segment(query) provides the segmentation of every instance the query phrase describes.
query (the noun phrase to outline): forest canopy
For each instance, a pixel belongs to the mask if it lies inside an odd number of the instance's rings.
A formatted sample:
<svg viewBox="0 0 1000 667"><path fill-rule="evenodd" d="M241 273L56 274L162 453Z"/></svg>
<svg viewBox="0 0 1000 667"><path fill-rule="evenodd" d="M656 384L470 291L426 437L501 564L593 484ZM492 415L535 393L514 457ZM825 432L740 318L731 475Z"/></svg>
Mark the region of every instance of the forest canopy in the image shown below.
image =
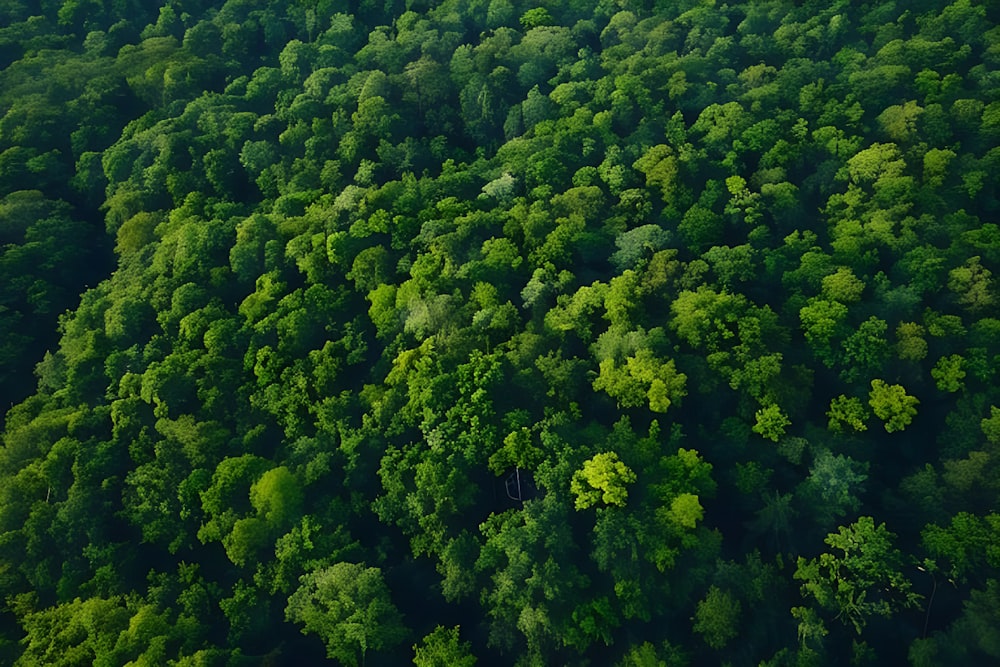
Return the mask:
<svg viewBox="0 0 1000 667"><path fill-rule="evenodd" d="M985 0L871 2L551 0L259 0L9 0L0 7L0 398L0 663L19 665L495 664L538 665L964 665L1000 662L1000 89L1000 8Z"/></svg>

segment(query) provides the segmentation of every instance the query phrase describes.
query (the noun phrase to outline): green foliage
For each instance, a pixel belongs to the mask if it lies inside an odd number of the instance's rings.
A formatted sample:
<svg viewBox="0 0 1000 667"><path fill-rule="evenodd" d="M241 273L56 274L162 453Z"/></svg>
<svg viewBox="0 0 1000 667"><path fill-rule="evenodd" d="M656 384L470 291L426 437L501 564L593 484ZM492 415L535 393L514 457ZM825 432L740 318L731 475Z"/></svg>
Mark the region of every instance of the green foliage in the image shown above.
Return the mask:
<svg viewBox="0 0 1000 667"><path fill-rule="evenodd" d="M738 626L742 611L740 602L728 592L712 585L707 594L698 604L695 612L694 623L694 631L699 634L710 647L717 650L724 648L730 641L738 636L739 632Z"/></svg>
<svg viewBox="0 0 1000 667"><path fill-rule="evenodd" d="M981 264L981 259L978 255L967 259L963 266L952 269L948 275L948 288L954 293L958 302L972 312L981 312L993 306L996 302L992 280L992 272Z"/></svg>
<svg viewBox="0 0 1000 667"><path fill-rule="evenodd" d="M822 278L822 293L825 298L845 304L853 303L860 300L866 285L855 276L852 270L847 267L840 267L837 272Z"/></svg>
<svg viewBox="0 0 1000 667"><path fill-rule="evenodd" d="M266 471L250 488L250 502L266 524L274 528L284 529L302 515L303 494L300 485L293 475L283 466Z"/></svg>
<svg viewBox="0 0 1000 667"><path fill-rule="evenodd" d="M926 525L921 534L921 541L928 553L942 564L947 564L943 569L950 578L964 580L971 576L975 576L985 568L993 568L1000 564L1000 549L996 546L1000 537L1000 515L992 513L980 518L967 512L960 512L951 518L951 525L943 527L933 524Z"/></svg>
<svg viewBox="0 0 1000 667"><path fill-rule="evenodd" d="M639 2L178 2L10 0L0 7L0 400L7 414L0 425L0 664L216 665L283 660L396 663L439 664L534 664L903 664L991 664L997 660L997 528L1000 354L998 184L997 15L989 3ZM927 596L926 609L906 611L916 589ZM423 638L405 633L395 599ZM896 537L867 517L886 517Z"/></svg>
<svg viewBox="0 0 1000 667"><path fill-rule="evenodd" d="M807 341L812 345L820 359L830 367L833 362L831 350L831 340L842 331L843 323L848 311L847 307L840 302L817 299L802 307L799 314L804 335Z"/></svg>
<svg viewBox="0 0 1000 667"><path fill-rule="evenodd" d="M912 419L917 413L916 406L920 404L917 398L907 395L905 389L900 385L889 385L882 380L876 379L871 381L871 390L869 394L869 403L876 417L884 421L885 430L890 433L904 429L911 423Z"/></svg>
<svg viewBox="0 0 1000 667"><path fill-rule="evenodd" d="M670 203L673 198L678 172L678 163L670 146L660 144L651 148L638 160L632 166L645 175L647 187L658 187L664 201Z"/></svg>
<svg viewBox="0 0 1000 667"><path fill-rule="evenodd" d="M522 26L526 29L534 28L539 26L550 25L554 22L548 10L543 7L536 7L526 11L519 20Z"/></svg>
<svg viewBox="0 0 1000 667"><path fill-rule="evenodd" d="M618 236L615 240L615 244L618 249L610 258L612 263L620 270L637 268L641 262L666 246L670 239L670 235L657 225L648 224L634 228Z"/></svg>
<svg viewBox="0 0 1000 667"><path fill-rule="evenodd" d="M20 659L20 664L42 664L66 666L109 661L113 659L116 641L129 627L129 613L120 599L103 599L95 597L84 601L79 598L54 607L26 614L22 622L26 631L25 650Z"/></svg>
<svg viewBox="0 0 1000 667"><path fill-rule="evenodd" d="M407 633L401 616L392 602L380 569L358 564L341 562L303 576L299 587L289 598L285 612L288 620L301 625L303 634L316 634L325 644L328 656L348 665L364 664L368 650L379 651L390 648L401 642Z"/></svg>
<svg viewBox="0 0 1000 667"><path fill-rule="evenodd" d="M751 429L764 438L777 442L784 436L786 427L792 423L781 409L776 404L770 404L758 410L755 414L755 423Z"/></svg>
<svg viewBox="0 0 1000 667"><path fill-rule="evenodd" d="M860 506L859 496L868 477L868 465L843 455L834 455L823 449L815 457L807 478L800 486L798 491L804 499L812 504L811 512L821 525L829 525L844 515L857 511Z"/></svg>
<svg viewBox="0 0 1000 667"><path fill-rule="evenodd" d="M876 373L880 370L885 359L888 355L888 348L885 336L887 329L887 323L883 320L874 317L870 317L859 325L856 331L847 336L842 345L843 355L843 364L846 368L841 373L844 378L850 380L867 375Z"/></svg>
<svg viewBox="0 0 1000 667"><path fill-rule="evenodd" d="M632 647L617 665L621 667L684 667L690 664L686 655L676 647L666 642L659 648L648 642Z"/></svg>
<svg viewBox="0 0 1000 667"><path fill-rule="evenodd" d="M672 359L660 363L647 347L637 351L635 355L626 357L624 366L617 366L613 358L604 359L599 365L600 373L593 383L594 390L604 390L623 407L636 407L647 405L652 412L662 413L686 394L686 375L678 372Z"/></svg>
<svg viewBox="0 0 1000 667"><path fill-rule="evenodd" d="M964 368L965 360L960 355L954 354L947 357L942 357L931 370L931 375L934 379L939 390L946 392L956 392L963 388L964 384L962 381L966 375Z"/></svg>
<svg viewBox="0 0 1000 667"><path fill-rule="evenodd" d="M693 347L715 351L735 335L736 324L745 303L743 297L722 292L717 292L703 286L696 291L687 290L680 292L671 306L674 317L672 324L680 337Z"/></svg>
<svg viewBox="0 0 1000 667"><path fill-rule="evenodd" d="M990 417L983 419L980 423L982 432L990 443L995 445L1000 444L1000 409L995 406L990 406Z"/></svg>
<svg viewBox="0 0 1000 667"><path fill-rule="evenodd" d="M924 337L925 333L924 327L912 322L904 322L899 324L896 331L897 341L896 347L899 358L903 360L915 361L919 361L925 358L928 352L928 344Z"/></svg>
<svg viewBox="0 0 1000 667"><path fill-rule="evenodd" d="M684 528L693 529L703 517L703 509L697 495L689 493L681 493L672 499L667 515L673 523Z"/></svg>
<svg viewBox="0 0 1000 667"><path fill-rule="evenodd" d="M616 506L625 506L628 496L627 485L636 481L636 474L623 463L615 452L602 452L584 462L582 469L574 472L570 486L570 491L575 497L575 506L578 511L600 503Z"/></svg>
<svg viewBox="0 0 1000 667"><path fill-rule="evenodd" d="M413 663L417 667L473 667L478 660L470 652L470 646L468 642L461 642L459 638L459 627L447 628L439 625L422 640L421 644L413 647L415 652Z"/></svg>
<svg viewBox="0 0 1000 667"><path fill-rule="evenodd" d="M841 622L851 625L859 634L872 615L890 616L896 608L914 606L919 596L911 591L911 584L901 571L904 561L902 553L893 546L895 535L886 529L884 524L876 525L871 517L863 516L849 526L839 528L837 533L828 534L824 542L835 551L828 551L813 559L799 558L794 578L803 581L802 592L815 600L822 608L834 611Z"/></svg>
<svg viewBox="0 0 1000 667"><path fill-rule="evenodd" d="M827 414L829 418L828 427L831 431L840 432L847 427L856 432L862 432L867 430L867 421L870 415L860 398L841 395L832 399Z"/></svg>

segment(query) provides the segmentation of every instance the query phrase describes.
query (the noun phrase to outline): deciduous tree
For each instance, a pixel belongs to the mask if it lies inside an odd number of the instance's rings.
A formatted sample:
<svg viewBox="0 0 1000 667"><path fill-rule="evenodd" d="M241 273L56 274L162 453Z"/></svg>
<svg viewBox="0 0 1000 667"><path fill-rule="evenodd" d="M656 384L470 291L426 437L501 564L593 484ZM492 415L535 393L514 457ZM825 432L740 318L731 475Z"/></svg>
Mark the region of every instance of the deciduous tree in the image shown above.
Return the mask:
<svg viewBox="0 0 1000 667"><path fill-rule="evenodd" d="M888 617L897 609L915 605L919 596L911 591L912 585L901 570L905 562L903 555L893 544L895 535L886 529L885 524L876 525L871 517L862 516L854 523L828 535L824 541L832 549L811 560L799 557L795 578L802 581L802 593L815 600L822 608L835 612L838 619L851 626L859 633L873 615Z"/></svg>
<svg viewBox="0 0 1000 667"><path fill-rule="evenodd" d="M869 394L869 404L877 417L885 422L884 426L887 432L893 432L905 429L911 422L917 411L916 407L920 402L917 398L907 395L905 389L900 385L889 385L881 379L873 379L871 383L871 390Z"/></svg>
<svg viewBox="0 0 1000 667"><path fill-rule="evenodd" d="M636 481L636 474L620 460L615 452L603 452L584 462L582 469L573 474L570 490L575 495L575 506L579 511L600 503L608 505L625 506L629 494L626 486Z"/></svg>
<svg viewBox="0 0 1000 667"><path fill-rule="evenodd" d="M297 590L289 598L285 613L288 620L301 625L303 634L317 634L326 646L328 657L336 659L346 665L356 666L364 663L369 650L377 651L390 648L400 643L407 634L402 618L392 601L380 569L355 563L340 562L304 575Z"/></svg>

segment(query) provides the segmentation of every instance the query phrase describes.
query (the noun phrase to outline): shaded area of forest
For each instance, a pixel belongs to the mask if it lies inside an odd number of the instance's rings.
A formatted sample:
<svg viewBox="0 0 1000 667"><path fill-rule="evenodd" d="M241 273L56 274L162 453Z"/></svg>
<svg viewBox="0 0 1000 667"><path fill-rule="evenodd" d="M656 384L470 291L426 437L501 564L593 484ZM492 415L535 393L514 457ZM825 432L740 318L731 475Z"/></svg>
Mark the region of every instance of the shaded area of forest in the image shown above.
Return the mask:
<svg viewBox="0 0 1000 667"><path fill-rule="evenodd" d="M333 663L660 665L968 665L1000 660L1000 308L997 176L1000 171L1000 15L989 2L544 2L449 0L443 2L14 0L0 10L0 406L7 407L0 461L0 661L20 665L231 665Z"/></svg>

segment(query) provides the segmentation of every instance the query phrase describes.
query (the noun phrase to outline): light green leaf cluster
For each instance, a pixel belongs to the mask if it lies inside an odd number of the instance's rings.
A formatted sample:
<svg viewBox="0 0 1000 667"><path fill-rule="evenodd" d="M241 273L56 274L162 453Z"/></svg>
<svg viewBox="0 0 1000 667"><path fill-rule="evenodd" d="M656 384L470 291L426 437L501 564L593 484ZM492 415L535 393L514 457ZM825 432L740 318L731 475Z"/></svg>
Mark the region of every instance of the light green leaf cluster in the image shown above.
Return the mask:
<svg viewBox="0 0 1000 667"><path fill-rule="evenodd" d="M877 417L885 422L884 426L886 431L891 433L905 429L911 422L917 411L916 407L921 402L916 398L905 393L905 388L900 385L889 385L881 379L876 379L871 381L871 391L869 395L869 404Z"/></svg>
<svg viewBox="0 0 1000 667"><path fill-rule="evenodd" d="M614 452L602 452L584 462L582 469L574 473L571 481L570 490L575 497L575 508L581 510L602 503L621 507L626 504L628 497L627 486L637 480L636 474L622 462Z"/></svg>

